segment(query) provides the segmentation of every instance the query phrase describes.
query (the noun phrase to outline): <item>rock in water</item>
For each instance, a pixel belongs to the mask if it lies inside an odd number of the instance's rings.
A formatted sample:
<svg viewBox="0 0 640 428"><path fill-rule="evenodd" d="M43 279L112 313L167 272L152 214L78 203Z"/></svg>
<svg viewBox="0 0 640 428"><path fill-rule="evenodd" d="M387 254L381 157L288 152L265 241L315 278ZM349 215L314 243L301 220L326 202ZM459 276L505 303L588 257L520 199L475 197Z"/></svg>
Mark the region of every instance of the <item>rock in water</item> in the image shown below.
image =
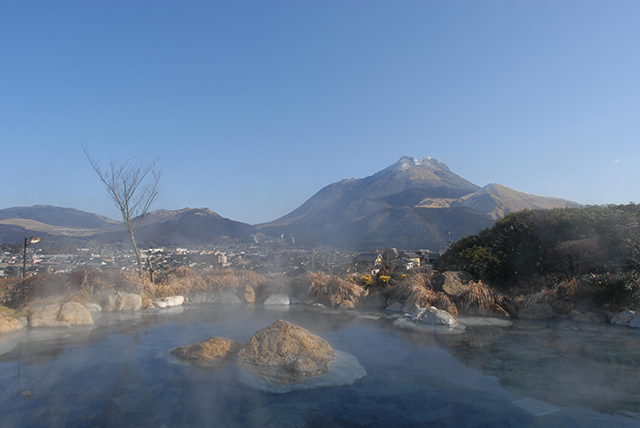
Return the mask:
<svg viewBox="0 0 640 428"><path fill-rule="evenodd" d="M52 305L42 305L34 306L30 311L28 317L28 324L30 328L45 327L69 327L71 324L65 321L61 321L57 318L60 312L61 305L54 304Z"/></svg>
<svg viewBox="0 0 640 428"><path fill-rule="evenodd" d="M78 326L81 325L95 325L89 309L84 305L78 302L74 301L63 304L60 309L58 317L58 321L68 322L69 324Z"/></svg>
<svg viewBox="0 0 640 428"><path fill-rule="evenodd" d="M184 297L180 295L174 295L176 296L171 296L160 299L162 300L160 301L166 303L166 307L170 307L179 306L183 304L184 302Z"/></svg>
<svg viewBox="0 0 640 428"><path fill-rule="evenodd" d="M544 303L534 304L530 306L524 308L518 312L518 316L520 319L537 320L542 320L551 319L553 316L553 310L550 304Z"/></svg>
<svg viewBox="0 0 640 428"><path fill-rule="evenodd" d="M16 330L24 328L23 327L22 323L14 318L9 316L4 316L0 315L0 333Z"/></svg>
<svg viewBox="0 0 640 428"><path fill-rule="evenodd" d="M291 302L289 296L285 294L274 294L270 296L265 300L264 305L289 305Z"/></svg>
<svg viewBox="0 0 640 428"><path fill-rule="evenodd" d="M411 317L412 320L427 324L446 325L450 326L458 324L453 316L447 312L432 306L427 308L421 308L417 309Z"/></svg>
<svg viewBox="0 0 640 428"><path fill-rule="evenodd" d="M213 337L201 342L176 348L171 351L172 355L181 361L204 369L216 369L228 364L243 346L241 343L228 339L220 337Z"/></svg>
<svg viewBox="0 0 640 428"><path fill-rule="evenodd" d="M611 320L611 324L618 325L629 325L630 321L634 319L637 315L635 311L631 310L626 310L615 315Z"/></svg>
<svg viewBox="0 0 640 428"><path fill-rule="evenodd" d="M106 311L136 311L141 309L142 305L142 299L139 295L131 293L126 293L120 292L116 294L109 296L105 302L103 309Z"/></svg>
<svg viewBox="0 0 640 428"><path fill-rule="evenodd" d="M329 364L335 360L335 352L329 343L305 329L282 320L278 320L271 325L258 331L240 351L237 355L235 360L239 367L263 379L283 384L299 382L307 377L326 373L329 369Z"/></svg>

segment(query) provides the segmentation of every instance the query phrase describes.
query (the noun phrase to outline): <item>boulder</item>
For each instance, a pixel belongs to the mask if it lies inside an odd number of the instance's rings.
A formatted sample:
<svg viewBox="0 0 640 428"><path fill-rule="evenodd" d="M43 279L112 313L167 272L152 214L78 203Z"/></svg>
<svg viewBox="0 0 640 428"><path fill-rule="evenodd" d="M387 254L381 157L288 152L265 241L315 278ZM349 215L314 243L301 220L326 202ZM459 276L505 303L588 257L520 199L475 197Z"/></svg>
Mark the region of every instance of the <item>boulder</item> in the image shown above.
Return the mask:
<svg viewBox="0 0 640 428"><path fill-rule="evenodd" d="M631 327L636 328L640 328L640 315L637 316L630 320L628 325Z"/></svg>
<svg viewBox="0 0 640 428"><path fill-rule="evenodd" d="M86 301L83 297L77 296L75 296L70 299L69 298L69 302L76 302L81 304L87 308L88 309L89 309Z"/></svg>
<svg viewBox="0 0 640 428"><path fill-rule="evenodd" d="M289 296L285 294L274 294L270 296L265 300L264 305L290 305L291 302Z"/></svg>
<svg viewBox="0 0 640 428"><path fill-rule="evenodd" d="M403 310L403 306L401 302L397 301L393 301L384 309L387 311L396 312L400 312Z"/></svg>
<svg viewBox="0 0 640 428"><path fill-rule="evenodd" d="M213 337L195 344L179 347L172 350L171 354L179 360L203 369L216 369L228 364L243 346L241 343L228 339L220 337Z"/></svg>
<svg viewBox="0 0 640 428"><path fill-rule="evenodd" d="M255 301L255 291L252 286L247 285L242 288L240 297L243 302L248 303L254 303Z"/></svg>
<svg viewBox="0 0 640 428"><path fill-rule="evenodd" d="M88 302L86 305L90 312L101 312L102 310L101 306L100 305L96 303Z"/></svg>
<svg viewBox="0 0 640 428"><path fill-rule="evenodd" d="M463 271L446 271L434 278L434 291L442 291L451 296L455 296L467 290L469 287L470 282L474 280L473 276L467 272Z"/></svg>
<svg viewBox="0 0 640 428"><path fill-rule="evenodd" d="M337 294L331 294L329 297L329 302L331 306L340 306L341 302L342 304L343 299L342 295L335 293Z"/></svg>
<svg viewBox="0 0 640 428"><path fill-rule="evenodd" d="M22 329L23 327L22 323L13 317L0 315L0 333Z"/></svg>
<svg viewBox="0 0 640 428"><path fill-rule="evenodd" d="M563 300L557 300L552 303L552 308L555 313L562 315L566 315L570 313L574 308L575 305L570 300L566 299L561 299Z"/></svg>
<svg viewBox="0 0 640 428"><path fill-rule="evenodd" d="M576 310L572 310L568 315L572 320L579 322L601 322L601 317L593 313L589 312L581 312Z"/></svg>
<svg viewBox="0 0 640 428"><path fill-rule="evenodd" d="M30 328L45 327L68 327L71 325L69 322L57 320L61 309L61 305L54 304L52 305L39 305L32 308L29 313L28 318L28 324Z"/></svg>
<svg viewBox="0 0 640 428"><path fill-rule="evenodd" d="M299 382L305 377L317 375L327 372L330 364L335 358L335 353L330 344L323 339L305 329L282 320L278 320L271 325L256 332L246 345L240 350L235 359L239 367L263 379L283 384Z"/></svg>
<svg viewBox="0 0 640 428"><path fill-rule="evenodd" d="M631 310L628 310L621 312L613 316L611 320L611 324L618 325L625 325L625 326L629 325L630 321L634 319L637 315L635 311Z"/></svg>
<svg viewBox="0 0 640 428"><path fill-rule="evenodd" d="M57 317L58 321L66 322L72 325L94 325L93 319L87 306L75 301L63 304L60 309Z"/></svg>
<svg viewBox="0 0 640 428"><path fill-rule="evenodd" d="M453 316L444 310L438 309L432 306L427 308L418 308L411 316L411 320L427 324L445 325L449 326L458 324Z"/></svg>
<svg viewBox="0 0 640 428"><path fill-rule="evenodd" d="M142 299L139 295L131 293L123 293L121 292L114 295L108 296L103 308L106 311L136 311L141 309L142 305Z"/></svg>
<svg viewBox="0 0 640 428"><path fill-rule="evenodd" d="M230 291L221 291L215 295L214 303L223 304L238 304L242 303L235 294Z"/></svg>
<svg viewBox="0 0 640 428"><path fill-rule="evenodd" d="M176 296L171 296L162 298L160 301L165 303L167 305L164 307L170 307L179 306L183 304L184 302L184 297L180 295L174 295Z"/></svg>
<svg viewBox="0 0 640 428"><path fill-rule="evenodd" d="M353 301L347 299L343 299L345 300L342 300L339 306L340 308L345 309L354 309L355 307L355 305Z"/></svg>
<svg viewBox="0 0 640 428"><path fill-rule="evenodd" d="M553 310L551 306L547 303L538 303L540 304L535 304L522 309L518 313L518 318L522 319L535 320L542 320L551 319L553 316Z"/></svg>

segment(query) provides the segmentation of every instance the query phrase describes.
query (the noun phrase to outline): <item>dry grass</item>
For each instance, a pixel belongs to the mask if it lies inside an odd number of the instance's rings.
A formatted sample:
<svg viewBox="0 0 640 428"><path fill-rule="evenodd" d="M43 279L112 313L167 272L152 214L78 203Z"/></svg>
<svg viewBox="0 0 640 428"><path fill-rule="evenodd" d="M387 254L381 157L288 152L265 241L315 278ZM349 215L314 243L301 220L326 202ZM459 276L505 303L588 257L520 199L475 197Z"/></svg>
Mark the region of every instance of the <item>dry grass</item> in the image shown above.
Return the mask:
<svg viewBox="0 0 640 428"><path fill-rule="evenodd" d="M458 310L456 306L451 300L447 294L443 292L436 292L436 298L432 301L431 305L435 307L446 311L455 317L459 315Z"/></svg>
<svg viewBox="0 0 640 428"><path fill-rule="evenodd" d="M392 289L390 294L394 298L400 301L404 301L411 307L426 307L433 306L439 309L442 309L454 316L458 316L458 311L455 305L449 298L446 293L433 291L432 286L433 272L425 272L406 278L394 287Z"/></svg>
<svg viewBox="0 0 640 428"><path fill-rule="evenodd" d="M523 309L527 307L541 303L546 303L551 304L558 300L568 300L574 298L578 287L578 281L574 278L549 287L545 287L536 291L530 289L525 289L519 288L516 296L514 299L519 309Z"/></svg>
<svg viewBox="0 0 640 428"><path fill-rule="evenodd" d="M306 296L326 305L337 306L344 300L349 300L356 303L367 295L367 291L362 287L353 282L341 279L335 276L331 276L321 273L309 273L306 280L309 284L306 292Z"/></svg>
<svg viewBox="0 0 640 428"><path fill-rule="evenodd" d="M152 298L157 298L175 295L186 295L200 291L205 291L208 289L207 282L203 277L187 267L180 267L168 271L159 278L157 282L152 284L145 276L143 282L145 294Z"/></svg>
<svg viewBox="0 0 640 428"><path fill-rule="evenodd" d="M476 282L472 281L468 289L463 292L459 295L459 300L463 312L470 313L485 313L490 311L496 305L498 294L491 288L480 281Z"/></svg>
<svg viewBox="0 0 640 428"><path fill-rule="evenodd" d="M416 275L406 278L393 287L390 294L394 298L400 301L406 301L413 296L417 296L413 299L417 301L422 301L418 296L423 295L426 300L429 296L424 292L427 290L431 291L435 296L432 285L433 273L421 273Z"/></svg>

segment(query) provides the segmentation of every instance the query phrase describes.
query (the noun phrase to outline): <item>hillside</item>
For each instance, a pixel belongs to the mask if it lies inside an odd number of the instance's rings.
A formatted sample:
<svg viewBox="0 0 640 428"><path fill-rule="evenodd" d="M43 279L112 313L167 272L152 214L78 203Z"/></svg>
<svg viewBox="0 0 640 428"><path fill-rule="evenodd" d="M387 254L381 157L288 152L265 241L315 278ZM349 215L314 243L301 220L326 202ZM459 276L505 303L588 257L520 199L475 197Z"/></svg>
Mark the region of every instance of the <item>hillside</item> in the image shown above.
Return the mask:
<svg viewBox="0 0 640 428"><path fill-rule="evenodd" d="M490 226L498 219L509 213L524 209L547 209L559 207L577 207L581 204L558 198L535 196L493 183L481 188L454 173L443 163L432 157L416 158L404 156L394 164L368 177L345 179L325 187L292 212L272 222L253 226L222 217L207 208L153 211L147 214L136 235L137 242L142 246L205 245L232 241L247 242L260 233L279 239L283 235L296 245L309 247L325 245L360 250L389 246L404 249L445 249L450 240L456 240ZM122 224L98 215L67 208L39 205L31 207L18 207L0 210L0 238L5 242L14 242L22 236L33 234L50 236L49 241L62 238L114 243L126 243L129 239Z"/></svg>
<svg viewBox="0 0 640 428"><path fill-rule="evenodd" d="M71 208L66 208L47 205L36 205L29 207L15 207L0 210L0 224L8 224L28 228L32 227L43 228L43 225L53 226L63 229L82 230L99 229L120 224L115 221L99 215L86 212Z"/></svg>
<svg viewBox="0 0 640 428"><path fill-rule="evenodd" d="M495 220L503 217L511 212L527 209L548 209L565 207L572 208L583 206L578 203L559 198L535 196L527 193L518 191L496 183L492 183L475 192L465 196L451 203L450 207L467 207L473 209L478 212L485 214Z"/></svg>
<svg viewBox="0 0 640 428"><path fill-rule="evenodd" d="M148 213L136 234L136 242L144 246L169 246L192 245L207 245L229 241L236 241L245 242L250 240L252 236L258 233L257 229L250 225L224 218L207 208L200 208L196 209L186 208L177 211L159 210ZM118 230L95 235L94 239L105 242L122 242L128 240L128 236L124 230Z"/></svg>
<svg viewBox="0 0 640 428"><path fill-rule="evenodd" d="M498 218L509 212L527 208L538 209L580 205L562 199L541 197L519 192L504 186L493 184L481 188L454 173L443 163L431 157L420 159L404 156L391 166L363 179L348 179L326 186L294 211L272 222L258 225L258 229L265 234L276 236L284 234L295 238L296 242L306 245L330 245L361 249L389 246L401 248L446 248L450 234L454 240L490 226Z"/></svg>

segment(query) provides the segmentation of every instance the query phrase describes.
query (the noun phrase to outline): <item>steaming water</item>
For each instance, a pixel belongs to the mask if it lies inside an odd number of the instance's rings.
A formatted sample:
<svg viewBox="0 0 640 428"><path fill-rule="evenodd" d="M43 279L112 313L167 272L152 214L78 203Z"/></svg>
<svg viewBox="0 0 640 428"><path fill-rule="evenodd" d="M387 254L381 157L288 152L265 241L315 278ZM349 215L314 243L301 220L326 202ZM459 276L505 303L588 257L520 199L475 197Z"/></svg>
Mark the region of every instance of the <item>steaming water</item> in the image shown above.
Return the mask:
<svg viewBox="0 0 640 428"><path fill-rule="evenodd" d="M288 309L209 306L178 308L158 314L104 314L97 318L94 329L38 330L0 335L0 427L316 427L575 427L640 427L640 331L621 327L564 321L548 322L515 322L509 326L498 325L482 326L475 320L467 320L466 330L452 334L394 328L390 317L372 313L362 316L298 307ZM317 388L278 394L261 391L245 385L233 363L213 372L178 363L167 352L177 346L194 343L215 335L246 342L256 331L281 318L308 329L329 341L336 349L356 357L368 374L350 385Z"/></svg>

